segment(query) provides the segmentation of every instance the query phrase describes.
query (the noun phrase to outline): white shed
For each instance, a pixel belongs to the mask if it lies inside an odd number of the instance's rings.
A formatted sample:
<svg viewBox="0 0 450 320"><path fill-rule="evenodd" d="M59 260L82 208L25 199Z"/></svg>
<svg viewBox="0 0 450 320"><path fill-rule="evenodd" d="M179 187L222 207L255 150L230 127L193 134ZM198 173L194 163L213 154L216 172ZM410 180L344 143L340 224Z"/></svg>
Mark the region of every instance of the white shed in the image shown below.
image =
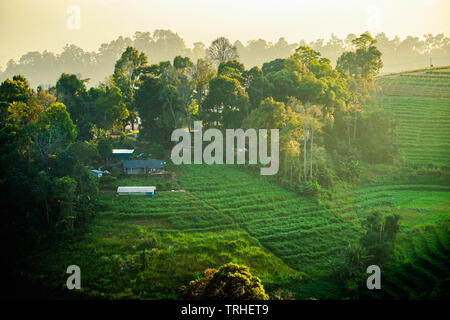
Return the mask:
<svg viewBox="0 0 450 320"><path fill-rule="evenodd" d="M113 158L118 159L130 159L130 158L133 154L135 150L133 149L112 149L112 154Z"/></svg>
<svg viewBox="0 0 450 320"><path fill-rule="evenodd" d="M154 196L156 191L156 187L154 186L128 186L126 187L118 187L117 191L117 195L137 195Z"/></svg>

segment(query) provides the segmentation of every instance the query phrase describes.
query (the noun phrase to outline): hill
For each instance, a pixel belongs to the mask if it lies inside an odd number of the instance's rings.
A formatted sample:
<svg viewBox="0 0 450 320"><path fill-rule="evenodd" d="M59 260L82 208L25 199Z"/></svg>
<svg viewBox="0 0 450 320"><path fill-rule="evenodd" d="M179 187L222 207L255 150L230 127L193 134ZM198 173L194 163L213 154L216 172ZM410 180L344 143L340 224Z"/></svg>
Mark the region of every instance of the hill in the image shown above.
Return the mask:
<svg viewBox="0 0 450 320"><path fill-rule="evenodd" d="M101 198L99 211L76 241L56 245L31 257L33 268L27 274L34 280L44 280L57 289L65 284L65 268L74 263L82 269L82 291L90 297L113 298L171 299L181 298L180 287L199 277L205 268L215 268L230 261L248 266L259 277L271 298L296 298L341 299L349 296L343 285L336 280L336 268L349 244L356 244L364 232L363 223L370 213L376 212L386 215L397 214L400 218L395 250L395 263L380 265L382 272L382 291L368 292L366 297L388 299L444 298L450 277L448 265L450 242L449 232L450 190L444 174L440 179L431 179L410 166L365 165L364 179L352 185L344 185L332 190L323 190L318 197L307 197L281 187L270 178L230 165L199 165L169 166L169 175L153 176L122 176L114 182L100 184ZM398 133L402 155L406 163L449 166L450 106L450 72L448 68L428 70L422 70L380 77L377 82L383 88L377 102L384 108L393 112L399 124ZM120 185L157 185L157 197L115 197L115 188ZM430 168L437 174L445 173L446 168ZM397 178L405 168L407 177Z"/></svg>
<svg viewBox="0 0 450 320"><path fill-rule="evenodd" d="M385 109L393 112L398 123L398 135L401 152L405 163L432 164L440 166L450 166L450 66L428 70L419 70L387 75L377 78L377 85L382 88L378 103Z"/></svg>

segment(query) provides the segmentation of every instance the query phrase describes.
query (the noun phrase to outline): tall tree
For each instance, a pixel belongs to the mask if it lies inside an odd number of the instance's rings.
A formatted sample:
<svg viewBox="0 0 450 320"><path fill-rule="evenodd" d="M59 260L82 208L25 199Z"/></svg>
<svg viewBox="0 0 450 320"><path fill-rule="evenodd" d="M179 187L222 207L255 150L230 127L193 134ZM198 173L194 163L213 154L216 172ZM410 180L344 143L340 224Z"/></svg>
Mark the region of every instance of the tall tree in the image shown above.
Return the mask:
<svg viewBox="0 0 450 320"><path fill-rule="evenodd" d="M217 66L226 61L238 59L239 57L236 47L232 45L228 39L224 37L220 37L213 41L208 49L208 59L215 62Z"/></svg>
<svg viewBox="0 0 450 320"><path fill-rule="evenodd" d="M56 95L57 101L63 103L66 107L73 121L77 126L79 133L79 138L85 139L89 139L92 126L93 109L89 101L89 97L85 86L87 79L82 80L77 75L62 73L56 84Z"/></svg>
<svg viewBox="0 0 450 320"><path fill-rule="evenodd" d="M356 139L357 131L357 119L358 111L368 98L375 88L375 77L383 66L383 63L381 57L382 55L375 45L377 41L367 32L362 34L358 37L352 40L352 44L357 49L354 51L344 52L338 60L336 68L347 78L348 85L352 93L351 102L349 106L354 115L353 128L354 128L353 137L354 141Z"/></svg>
<svg viewBox="0 0 450 320"><path fill-rule="evenodd" d="M109 81L109 83L101 84L98 88L89 90L95 107L95 122L98 129L110 130L123 125L129 115L128 109L127 109L120 89L115 85L113 81Z"/></svg>
<svg viewBox="0 0 450 320"><path fill-rule="evenodd" d="M129 122L133 131L137 117L134 101L134 95L138 85L139 78L147 64L147 56L143 53L139 53L134 47L128 47L123 53L120 59L116 62L113 75L113 80L115 84L121 91L126 107L129 112L128 122Z"/></svg>
<svg viewBox="0 0 450 320"><path fill-rule="evenodd" d="M53 103L46 111L42 113L37 121L33 126L33 138L34 145L44 165L44 169L45 171L49 155L55 151L59 147L73 140L76 136L76 127L73 123L67 110L65 105L61 103Z"/></svg>

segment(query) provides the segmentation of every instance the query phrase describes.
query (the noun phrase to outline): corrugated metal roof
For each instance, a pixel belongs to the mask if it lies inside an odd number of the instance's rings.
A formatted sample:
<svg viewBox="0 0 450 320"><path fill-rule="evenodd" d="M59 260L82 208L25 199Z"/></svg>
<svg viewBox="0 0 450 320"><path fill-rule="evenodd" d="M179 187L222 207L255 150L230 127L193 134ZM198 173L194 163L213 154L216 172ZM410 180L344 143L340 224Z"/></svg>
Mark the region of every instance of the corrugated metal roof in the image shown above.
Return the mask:
<svg viewBox="0 0 450 320"><path fill-rule="evenodd" d="M133 149L112 149L112 153L115 154L130 154L134 153L135 150Z"/></svg>
<svg viewBox="0 0 450 320"><path fill-rule="evenodd" d="M132 186L128 187L118 187L117 192L118 193L144 193L149 192L153 193L156 189L156 187L154 186Z"/></svg>
<svg viewBox="0 0 450 320"><path fill-rule="evenodd" d="M123 163L123 167L126 168L136 168L155 169L163 169L164 167L164 161L162 160L155 160L151 159L153 160L124 160Z"/></svg>

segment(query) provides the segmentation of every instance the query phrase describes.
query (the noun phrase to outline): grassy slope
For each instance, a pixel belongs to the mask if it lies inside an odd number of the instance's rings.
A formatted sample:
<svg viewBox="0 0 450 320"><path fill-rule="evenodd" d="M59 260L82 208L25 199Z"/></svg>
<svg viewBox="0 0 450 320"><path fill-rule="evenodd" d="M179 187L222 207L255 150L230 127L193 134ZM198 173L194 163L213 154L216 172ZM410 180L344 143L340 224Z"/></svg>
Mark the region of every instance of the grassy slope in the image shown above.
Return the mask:
<svg viewBox="0 0 450 320"><path fill-rule="evenodd" d="M398 202L399 212L401 216L401 231L397 240L398 252L397 257L399 264L385 275L383 292L376 295L380 298L422 299L427 298L449 298L446 288L450 280L450 270L448 263L450 252L449 220L450 204L448 190L443 192L425 193L420 192L403 195ZM379 102L382 107L393 112L398 122L398 135L403 160L408 163L431 164L449 167L450 161L450 67L431 70L421 70L381 77L376 82L383 88Z"/></svg>
<svg viewBox="0 0 450 320"><path fill-rule="evenodd" d="M189 192L179 191L175 192L165 191L158 192L156 197L116 197L111 189L104 189L101 196L105 207L89 225L81 240L60 248L52 248L47 252L32 258L39 273L33 272L34 276L51 282L55 286L64 287L65 269L70 264L78 264L82 271L82 289L90 295L109 298L119 298L124 297L158 299L179 297L178 288L199 276L204 269L218 266L231 261L250 266L253 273L261 277L268 285L284 274L290 274L294 283L303 276L286 265L283 261L261 246L258 240L233 223L231 219L221 212L213 209L209 204L199 199ZM155 184L159 178L146 178L133 177L124 179L119 183L146 184Z"/></svg>
<svg viewBox="0 0 450 320"><path fill-rule="evenodd" d="M450 68L430 71L411 72L381 77L377 79L377 84L382 87L382 95L379 102L382 107L393 112L399 124L398 133L401 150L406 162L426 164L432 163L441 166L450 166Z"/></svg>
<svg viewBox="0 0 450 320"><path fill-rule="evenodd" d="M153 198L136 197L126 198L116 198L111 190L104 190L102 196L105 208L89 226L85 236L81 241L59 250L54 249L43 259L36 259L41 275L62 286L65 279L64 266L77 263L83 271L83 287L88 293L107 297L174 298L178 296L177 289L199 275L202 270L232 261L249 265L254 273L259 275L272 297L279 287L292 292L296 298L340 298L342 293L333 282L320 280L322 276L331 273L331 263L349 242L357 240L362 231L361 222L367 214L373 210L398 213L402 216L401 223L400 243L409 250L401 250L405 260L415 256L417 249L406 246L411 236L430 226L448 224L448 186L404 185L375 186L358 189L352 192L336 194L333 199L319 204L316 200L299 196L267 181L263 178L240 170L232 166L185 166L177 170L181 187L177 192L163 191ZM155 178L141 178L131 177L129 181L135 184L155 183ZM296 282L301 276L297 271L306 272L313 280L300 285ZM448 248L448 243L443 240L442 246Z"/></svg>

